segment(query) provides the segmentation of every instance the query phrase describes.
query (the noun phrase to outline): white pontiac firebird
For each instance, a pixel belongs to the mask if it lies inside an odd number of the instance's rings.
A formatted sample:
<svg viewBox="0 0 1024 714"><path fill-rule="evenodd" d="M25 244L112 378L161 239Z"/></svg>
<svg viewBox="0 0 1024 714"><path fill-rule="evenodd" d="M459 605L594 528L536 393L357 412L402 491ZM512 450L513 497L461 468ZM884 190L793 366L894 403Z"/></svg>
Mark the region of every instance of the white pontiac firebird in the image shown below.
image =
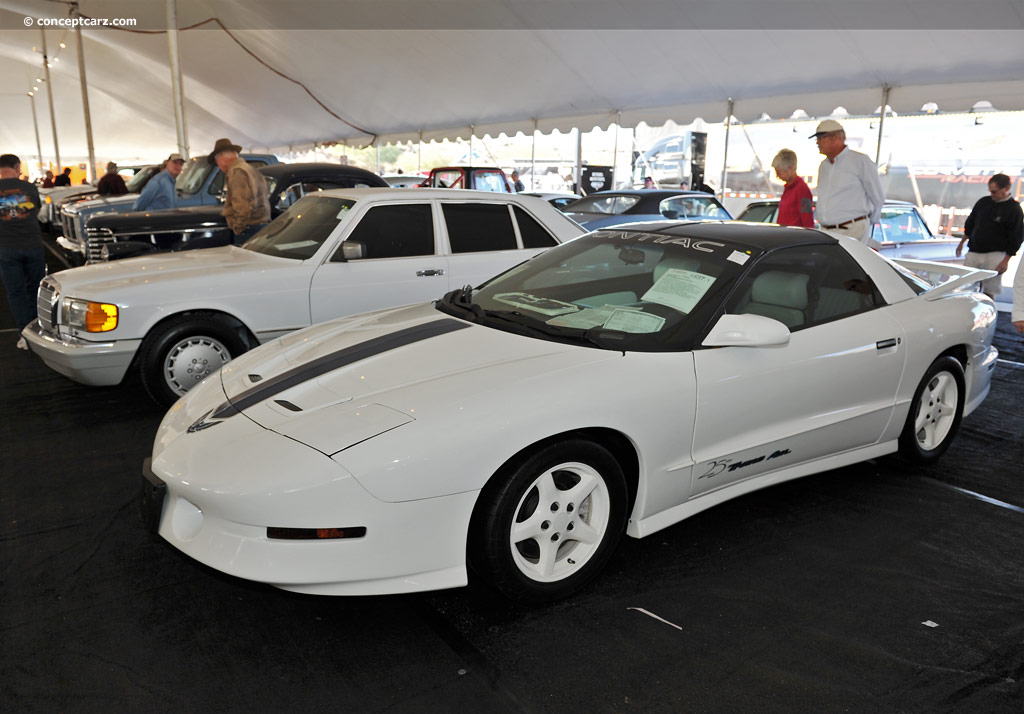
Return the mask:
<svg viewBox="0 0 1024 714"><path fill-rule="evenodd" d="M223 572L293 591L336 595L399 593L465 585L471 570L508 597L529 603L561 598L579 589L601 570L623 533L642 538L716 504L769 485L895 452L918 461L938 458L954 438L961 420L985 399L998 353L991 345L997 315L993 303L969 285L991 273L957 266L889 261L858 242L819 231L754 225L662 222L596 232L549 250L478 287L455 290L436 303L374 312L320 324L282 337L233 360L176 403L163 420L144 468L142 506L149 527L186 554ZM944 278L926 281L918 273L937 270Z"/></svg>

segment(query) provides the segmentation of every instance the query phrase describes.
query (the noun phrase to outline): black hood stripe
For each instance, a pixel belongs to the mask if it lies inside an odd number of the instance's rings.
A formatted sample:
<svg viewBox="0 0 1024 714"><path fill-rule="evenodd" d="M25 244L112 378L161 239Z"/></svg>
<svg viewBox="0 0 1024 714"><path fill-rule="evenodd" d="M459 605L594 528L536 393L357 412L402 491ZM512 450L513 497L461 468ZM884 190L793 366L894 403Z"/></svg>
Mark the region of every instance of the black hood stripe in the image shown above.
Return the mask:
<svg viewBox="0 0 1024 714"><path fill-rule="evenodd" d="M375 338L343 349L298 366L244 391L235 398L224 403L214 411L211 418L220 419L229 417L295 386L340 368L385 352L434 337L467 328L470 324L451 319L440 319Z"/></svg>

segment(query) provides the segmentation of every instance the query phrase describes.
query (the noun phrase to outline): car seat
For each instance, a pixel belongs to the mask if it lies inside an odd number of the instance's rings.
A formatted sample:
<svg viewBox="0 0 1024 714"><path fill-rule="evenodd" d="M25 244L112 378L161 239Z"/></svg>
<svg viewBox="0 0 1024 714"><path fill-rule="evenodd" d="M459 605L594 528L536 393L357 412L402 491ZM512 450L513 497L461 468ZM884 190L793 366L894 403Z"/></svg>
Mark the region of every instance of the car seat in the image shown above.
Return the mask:
<svg viewBox="0 0 1024 714"><path fill-rule="evenodd" d="M774 270L769 270L754 278L750 292L749 302L738 312L742 314L754 314L778 320L791 329L803 325L806 321L805 311L808 305L808 284L809 278L808 274Z"/></svg>

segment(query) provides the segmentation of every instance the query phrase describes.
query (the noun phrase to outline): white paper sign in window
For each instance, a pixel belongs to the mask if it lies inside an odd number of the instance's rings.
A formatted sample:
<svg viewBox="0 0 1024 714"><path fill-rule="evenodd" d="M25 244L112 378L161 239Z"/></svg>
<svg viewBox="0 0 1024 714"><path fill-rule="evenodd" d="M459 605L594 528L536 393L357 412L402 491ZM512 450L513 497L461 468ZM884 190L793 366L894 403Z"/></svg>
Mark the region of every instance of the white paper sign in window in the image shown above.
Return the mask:
<svg viewBox="0 0 1024 714"><path fill-rule="evenodd" d="M633 333L656 333L665 325L665 318L633 310L623 309L616 309L604 324L604 329Z"/></svg>
<svg viewBox="0 0 1024 714"><path fill-rule="evenodd" d="M581 310L578 305L554 299L539 297L524 292L513 292L494 295L494 299L499 302L547 315L560 315Z"/></svg>
<svg viewBox="0 0 1024 714"><path fill-rule="evenodd" d="M575 313L558 316L546 321L548 325L581 329L588 329L600 326L604 326L616 310L639 310L639 308L625 308L609 305L598 308L588 308Z"/></svg>
<svg viewBox="0 0 1024 714"><path fill-rule="evenodd" d="M642 301L658 303L670 307L683 313L689 313L699 301L715 281L714 277L693 271L672 268L666 271L642 297Z"/></svg>

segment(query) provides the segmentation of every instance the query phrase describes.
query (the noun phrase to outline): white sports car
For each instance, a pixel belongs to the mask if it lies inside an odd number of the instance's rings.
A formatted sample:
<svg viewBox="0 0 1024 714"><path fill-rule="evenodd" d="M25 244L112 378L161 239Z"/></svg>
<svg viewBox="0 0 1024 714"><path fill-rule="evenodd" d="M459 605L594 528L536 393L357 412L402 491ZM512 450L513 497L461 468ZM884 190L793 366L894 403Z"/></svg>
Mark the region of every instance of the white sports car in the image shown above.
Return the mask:
<svg viewBox="0 0 1024 714"><path fill-rule="evenodd" d="M895 452L916 460L936 459L955 437L960 421L985 399L998 353L991 346L996 314L993 303L968 285L990 273L956 266L892 263L858 242L817 231L766 226L660 223L592 233L543 253L482 285L452 291L437 303L378 311L310 327L269 343L230 362L179 401L165 417L144 470L142 504L149 526L179 550L219 570L293 591L328 594L397 593L465 585L470 568L510 598L534 602L564 597L597 575L623 533L641 538L728 499L780 482ZM948 279L935 286L906 268L940 270Z"/></svg>

